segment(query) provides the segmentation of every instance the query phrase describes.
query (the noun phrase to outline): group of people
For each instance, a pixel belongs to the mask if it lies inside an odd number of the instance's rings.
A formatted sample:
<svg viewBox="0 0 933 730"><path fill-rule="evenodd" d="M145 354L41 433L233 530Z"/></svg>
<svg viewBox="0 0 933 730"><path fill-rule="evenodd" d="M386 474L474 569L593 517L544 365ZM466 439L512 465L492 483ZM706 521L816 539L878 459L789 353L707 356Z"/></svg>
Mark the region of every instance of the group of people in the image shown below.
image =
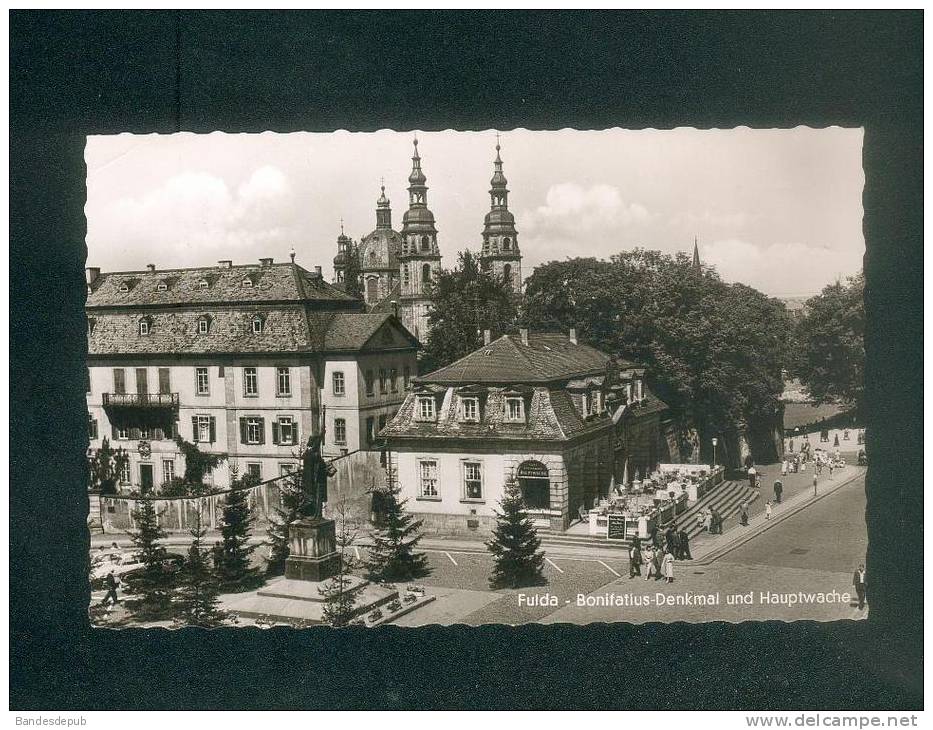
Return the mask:
<svg viewBox="0 0 933 730"><path fill-rule="evenodd" d="M699 514L698 518L701 529L710 534L722 534L723 530L723 518L717 510L712 507L708 509L702 509Z"/></svg>
<svg viewBox="0 0 933 730"><path fill-rule="evenodd" d="M669 583L674 582L674 560L692 560L689 543L689 535L683 527L679 528L672 522L664 532L654 526L646 544L642 546L641 540L636 536L633 540L629 553L630 563L630 578L642 575L641 566L645 566L645 580L654 577L657 581L663 577Z"/></svg>

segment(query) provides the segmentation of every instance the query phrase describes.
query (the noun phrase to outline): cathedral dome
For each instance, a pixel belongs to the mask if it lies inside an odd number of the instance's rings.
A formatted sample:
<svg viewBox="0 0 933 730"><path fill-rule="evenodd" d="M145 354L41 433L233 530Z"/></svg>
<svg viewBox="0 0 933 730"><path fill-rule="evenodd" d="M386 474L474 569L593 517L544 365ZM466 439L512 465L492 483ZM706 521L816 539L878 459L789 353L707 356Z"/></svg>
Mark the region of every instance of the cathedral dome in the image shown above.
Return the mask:
<svg viewBox="0 0 933 730"><path fill-rule="evenodd" d="M433 213L427 207L412 207L403 214L403 221L404 227L409 227L420 224L423 226L429 226L433 228L435 221Z"/></svg>
<svg viewBox="0 0 933 730"><path fill-rule="evenodd" d="M507 209L501 208L495 208L486 213L484 221L486 227L495 226L503 226L514 227L515 221L514 215Z"/></svg>
<svg viewBox="0 0 933 730"><path fill-rule="evenodd" d="M377 270L398 269L398 257L401 247L401 234L391 229L378 228L362 239L359 248L359 257L361 272Z"/></svg>

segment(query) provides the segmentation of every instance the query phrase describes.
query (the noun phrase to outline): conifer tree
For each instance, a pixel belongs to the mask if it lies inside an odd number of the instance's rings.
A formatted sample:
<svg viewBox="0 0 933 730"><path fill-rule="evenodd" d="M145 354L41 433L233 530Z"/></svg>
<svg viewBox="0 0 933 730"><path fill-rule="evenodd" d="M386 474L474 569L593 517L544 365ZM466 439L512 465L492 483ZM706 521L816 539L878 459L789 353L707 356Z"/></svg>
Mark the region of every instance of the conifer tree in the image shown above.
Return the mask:
<svg viewBox="0 0 933 730"><path fill-rule="evenodd" d="M131 513L137 528L129 533L143 566L131 579L128 575L125 581L134 598L127 600L127 605L137 618L145 620L156 620L169 616L171 609L171 597L174 585L174 575L167 569L166 550L159 542L167 535L158 522L158 517L152 500L145 500L140 502Z"/></svg>
<svg viewBox="0 0 933 730"><path fill-rule="evenodd" d="M307 495L301 490L301 470L295 470L291 475L279 481L281 507L276 507L273 513L269 515L269 525L267 531L267 543L269 547L269 554L266 571L269 576L284 575L286 561L289 555L289 540L288 525L299 517L307 503Z"/></svg>
<svg viewBox="0 0 933 730"><path fill-rule="evenodd" d="M181 574L175 600L175 621L187 625L209 628L224 624L227 617L227 613L220 609L218 598L219 589L215 577L210 569L208 553L202 543L207 531L202 522L202 512L198 508L190 533L193 539Z"/></svg>
<svg viewBox="0 0 933 730"><path fill-rule="evenodd" d="M535 585L545 582L542 573L544 553L539 550L540 542L535 528L527 514L519 487L514 477L506 481L503 499L500 502L501 511L496 512L497 520L492 539L485 544L494 557L494 568L489 582L493 589L507 587L512 588Z"/></svg>
<svg viewBox="0 0 933 730"><path fill-rule="evenodd" d="M352 577L353 570L360 566L350 551L358 537L358 525L351 517L345 497L335 506L336 528L336 545L341 558L337 574L327 581L319 588L319 592L324 599L323 618L325 622L334 627L347 626L355 616L359 581Z"/></svg>
<svg viewBox="0 0 933 730"><path fill-rule="evenodd" d="M381 522L372 532L373 544L369 550L369 559L365 565L371 579L382 582L391 582L407 580L423 576L428 573L426 554L416 552L417 545L421 538L420 530L422 523L404 510L407 500L399 501L400 488L395 485L391 466L389 466L387 484L382 493L383 512Z"/></svg>
<svg viewBox="0 0 933 730"><path fill-rule="evenodd" d="M241 488L239 481L234 478L233 487L225 497L220 529L222 541L215 555L214 571L222 591L235 592L250 590L261 582L258 569L251 565L251 558L256 546L249 544L252 518L249 507L246 489Z"/></svg>

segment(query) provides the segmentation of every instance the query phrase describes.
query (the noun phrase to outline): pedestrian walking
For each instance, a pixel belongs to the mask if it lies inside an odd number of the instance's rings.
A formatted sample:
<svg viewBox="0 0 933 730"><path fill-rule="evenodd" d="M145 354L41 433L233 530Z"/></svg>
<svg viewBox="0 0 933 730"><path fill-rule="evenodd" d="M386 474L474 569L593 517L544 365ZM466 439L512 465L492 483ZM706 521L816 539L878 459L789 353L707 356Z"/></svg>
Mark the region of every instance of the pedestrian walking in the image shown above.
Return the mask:
<svg viewBox="0 0 933 730"><path fill-rule="evenodd" d="M813 496L816 497L817 495L817 489L818 481L816 473L815 475L814 473L812 482L813 490Z"/></svg>
<svg viewBox="0 0 933 730"><path fill-rule="evenodd" d="M633 542L629 552L630 560L630 579L635 577L637 575L641 576L641 566L642 558L640 548L637 542Z"/></svg>
<svg viewBox="0 0 933 730"><path fill-rule="evenodd" d="M663 559L663 573L667 583L674 583L674 555L670 552L666 552Z"/></svg>
<svg viewBox="0 0 933 730"><path fill-rule="evenodd" d="M834 464L831 460L828 465L830 479L832 479L834 468Z"/></svg>
<svg viewBox="0 0 933 730"><path fill-rule="evenodd" d="M858 568L854 573L853 578L853 583L858 599L858 606L859 610L863 610L866 602L866 591L867 587L865 566L861 563Z"/></svg>
<svg viewBox="0 0 933 730"><path fill-rule="evenodd" d="M789 463L787 459L785 458L782 462L781 475L785 477L788 473L789 467Z"/></svg>
<svg viewBox="0 0 933 730"><path fill-rule="evenodd" d="M679 533L681 554L681 559L686 560L692 560L692 556L689 547L689 536L685 528L682 527Z"/></svg>
<svg viewBox="0 0 933 730"><path fill-rule="evenodd" d="M663 577L662 574L662 566L664 554L659 548L654 551L653 562L653 566L654 570L655 580L659 580Z"/></svg>
<svg viewBox="0 0 933 730"><path fill-rule="evenodd" d="M740 508L740 524L743 526L748 526L749 522L748 511L748 503L743 503Z"/></svg>
<svg viewBox="0 0 933 730"><path fill-rule="evenodd" d="M755 488L756 486L757 472L753 465L748 470L747 475L748 473L749 484L750 488Z"/></svg>
<svg viewBox="0 0 933 730"><path fill-rule="evenodd" d="M774 495L775 499L773 500L778 504L780 504L782 500L783 484L781 480L776 480L773 487Z"/></svg>
<svg viewBox="0 0 933 730"><path fill-rule="evenodd" d="M643 560L645 567L645 579L646 581L650 579L654 573L654 569L655 565L654 560L654 548L649 544L644 548L643 555Z"/></svg>
<svg viewBox="0 0 933 730"><path fill-rule="evenodd" d="M112 569L105 578L105 584L107 587L107 592L100 604L105 606L110 599L114 605L120 602L117 593L117 587L119 583Z"/></svg>
<svg viewBox="0 0 933 730"><path fill-rule="evenodd" d="M765 503L765 519L770 521L772 514L773 504L770 500Z"/></svg>

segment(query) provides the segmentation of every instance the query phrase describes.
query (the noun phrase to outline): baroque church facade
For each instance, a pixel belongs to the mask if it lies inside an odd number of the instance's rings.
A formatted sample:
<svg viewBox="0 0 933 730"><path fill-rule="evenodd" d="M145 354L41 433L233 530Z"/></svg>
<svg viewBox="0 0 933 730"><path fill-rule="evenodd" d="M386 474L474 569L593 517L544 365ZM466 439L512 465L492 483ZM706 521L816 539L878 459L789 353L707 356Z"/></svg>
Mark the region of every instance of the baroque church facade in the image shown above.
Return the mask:
<svg viewBox="0 0 933 730"><path fill-rule="evenodd" d="M342 229L337 241L337 254L334 260L335 284L344 288L348 276L357 275L367 312L397 312L404 326L423 343L430 334L429 316L433 303L433 284L441 270L441 258L436 223L427 201L427 177L422 169L417 137L415 138L411 172L408 179L409 206L403 216L401 231L393 229L391 205L383 184L376 206L376 228L355 243ZM490 191L490 210L485 217L480 258L483 269L510 282L516 297L522 293L521 260L514 217L508 208L508 190L498 142Z"/></svg>

